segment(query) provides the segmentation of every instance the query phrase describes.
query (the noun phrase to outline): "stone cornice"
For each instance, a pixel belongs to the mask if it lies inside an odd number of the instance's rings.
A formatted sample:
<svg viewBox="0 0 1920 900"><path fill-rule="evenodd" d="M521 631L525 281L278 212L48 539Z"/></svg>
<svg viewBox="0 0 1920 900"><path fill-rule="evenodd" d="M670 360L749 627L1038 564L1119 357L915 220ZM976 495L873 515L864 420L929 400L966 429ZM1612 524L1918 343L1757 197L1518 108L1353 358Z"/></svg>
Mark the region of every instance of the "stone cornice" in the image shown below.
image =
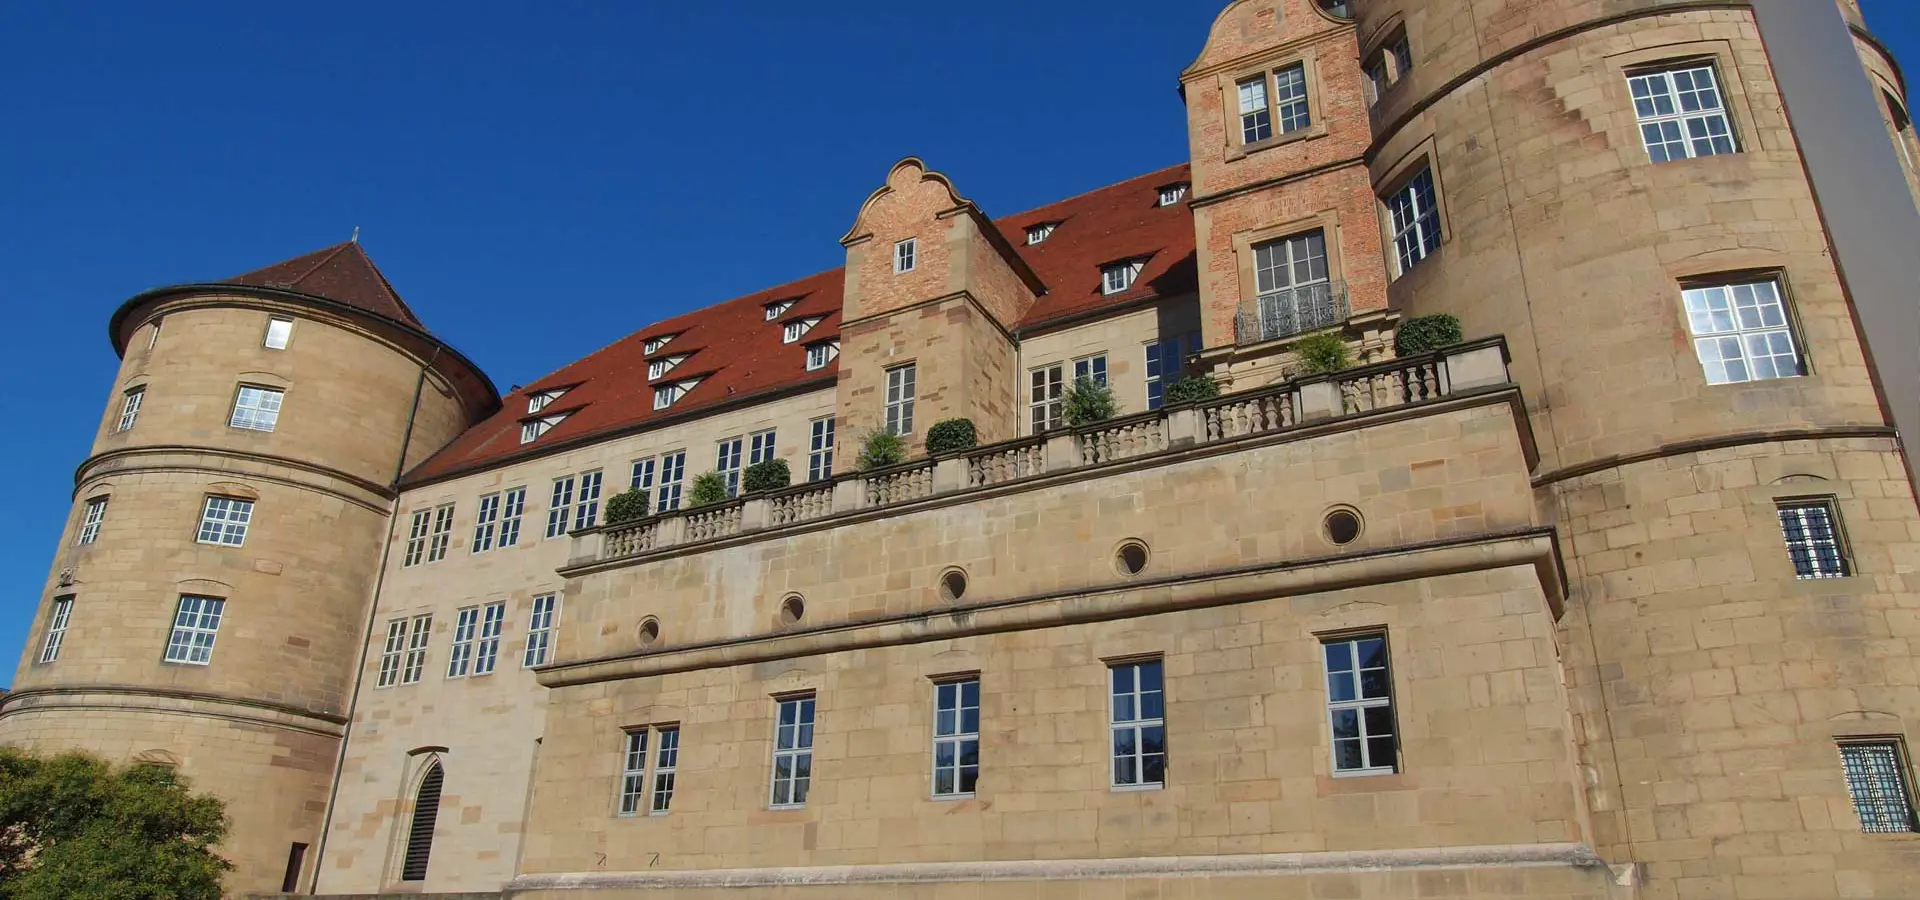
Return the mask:
<svg viewBox="0 0 1920 900"><path fill-rule="evenodd" d="M0 718L42 711L90 710L151 713L213 718L278 728L286 728L334 738L341 737L340 726L347 724L344 716L224 693L110 684L69 684L44 687L27 687L0 696Z"/></svg>
<svg viewBox="0 0 1920 900"><path fill-rule="evenodd" d="M146 445L105 451L91 456L75 470L73 496L78 497L82 486L90 481L141 472L167 471L205 474L272 483L323 493L383 515L391 513L391 501L398 495L390 488L334 468L284 456L209 446L187 445ZM194 458L211 456L238 460L264 467L280 467L309 473L348 484L366 493L358 495L327 484L271 474L265 471L225 468L186 461L180 457Z"/></svg>

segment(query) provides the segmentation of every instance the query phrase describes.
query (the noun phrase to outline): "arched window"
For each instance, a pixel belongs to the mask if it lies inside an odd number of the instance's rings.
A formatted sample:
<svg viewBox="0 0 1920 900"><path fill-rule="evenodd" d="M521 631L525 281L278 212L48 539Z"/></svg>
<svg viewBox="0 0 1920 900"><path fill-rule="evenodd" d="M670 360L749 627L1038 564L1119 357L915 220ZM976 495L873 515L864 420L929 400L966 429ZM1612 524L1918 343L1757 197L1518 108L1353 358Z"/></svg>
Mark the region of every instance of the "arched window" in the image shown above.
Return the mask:
<svg viewBox="0 0 1920 900"><path fill-rule="evenodd" d="M442 766L436 759L430 766L419 786L409 832L401 877L403 881L423 881L426 877L444 778Z"/></svg>

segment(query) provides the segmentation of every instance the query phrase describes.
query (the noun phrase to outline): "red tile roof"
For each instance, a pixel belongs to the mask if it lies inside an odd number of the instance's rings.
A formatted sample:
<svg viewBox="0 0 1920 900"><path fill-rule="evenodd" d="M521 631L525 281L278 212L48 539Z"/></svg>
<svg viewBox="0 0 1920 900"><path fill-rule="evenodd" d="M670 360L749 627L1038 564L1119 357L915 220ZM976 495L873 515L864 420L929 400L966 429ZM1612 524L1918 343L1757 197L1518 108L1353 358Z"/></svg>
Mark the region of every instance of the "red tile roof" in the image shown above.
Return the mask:
<svg viewBox="0 0 1920 900"><path fill-rule="evenodd" d="M785 391L826 388L838 379L838 360L815 372L805 371L805 345L839 338L844 272L836 269L682 315L644 328L508 395L499 413L473 427L407 475L407 483L418 484L500 463L509 458L697 416L718 406ZM1003 234L1048 287L1017 327L1030 328L1103 308L1193 294L1197 289L1192 211L1185 203L1158 206L1159 187L1190 181L1188 166L1182 164L996 221ZM1136 259L1147 260L1132 289L1117 295L1103 295L1102 265ZM687 380L704 374L699 384L667 410L653 410L653 387ZM564 413L568 416L531 444L520 444L520 423ZM663 379L648 381L647 359L692 354ZM783 343L783 323L816 317L824 319L795 344ZM527 397L564 386L569 390L536 415L528 412ZM1026 245L1028 227L1055 222L1059 227L1041 245ZM798 300L775 321L765 320L765 305L778 300ZM643 352L646 341L670 334L674 339L651 355ZM249 278L299 263L300 259L242 277Z"/></svg>
<svg viewBox="0 0 1920 900"><path fill-rule="evenodd" d="M368 257L357 242L349 241L227 279L223 283L294 291L341 303L424 331L425 327Z"/></svg>

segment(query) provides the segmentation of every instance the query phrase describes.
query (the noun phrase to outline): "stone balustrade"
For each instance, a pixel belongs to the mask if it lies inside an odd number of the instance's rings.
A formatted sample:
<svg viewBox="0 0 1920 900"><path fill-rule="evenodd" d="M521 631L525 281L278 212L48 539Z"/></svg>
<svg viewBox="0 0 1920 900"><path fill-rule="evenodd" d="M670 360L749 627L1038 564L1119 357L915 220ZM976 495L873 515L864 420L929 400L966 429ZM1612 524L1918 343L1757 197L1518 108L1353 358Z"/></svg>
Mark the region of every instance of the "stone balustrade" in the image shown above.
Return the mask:
<svg viewBox="0 0 1920 900"><path fill-rule="evenodd" d="M771 529L786 528L847 515L975 491L1076 469L1087 469L1181 452L1195 447L1233 442L1508 384L1505 341L1497 337L1461 344L1433 353L1399 359L1097 423L1092 426L1019 439L872 472L853 473L733 501L574 532L570 566L639 557L673 548Z"/></svg>

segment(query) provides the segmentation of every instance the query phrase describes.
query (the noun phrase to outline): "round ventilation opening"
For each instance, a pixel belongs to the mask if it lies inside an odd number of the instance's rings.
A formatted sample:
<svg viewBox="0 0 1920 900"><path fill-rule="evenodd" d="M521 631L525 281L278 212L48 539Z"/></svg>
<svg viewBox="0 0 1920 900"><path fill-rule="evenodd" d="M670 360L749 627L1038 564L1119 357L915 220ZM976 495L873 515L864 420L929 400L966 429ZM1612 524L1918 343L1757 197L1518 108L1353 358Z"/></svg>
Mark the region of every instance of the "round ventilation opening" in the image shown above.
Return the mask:
<svg viewBox="0 0 1920 900"><path fill-rule="evenodd" d="M1357 511L1344 507L1331 510L1324 519L1324 530L1326 538L1333 544L1343 546L1356 541L1362 531L1362 521Z"/></svg>
<svg viewBox="0 0 1920 900"><path fill-rule="evenodd" d="M779 613L779 618L782 625L793 625L797 623L805 616L805 606L803 598L797 593L786 597L782 602Z"/></svg>
<svg viewBox="0 0 1920 900"><path fill-rule="evenodd" d="M659 640L661 627L659 621L656 617L649 616L641 622L638 633L639 641L642 646L651 646Z"/></svg>
<svg viewBox="0 0 1920 900"><path fill-rule="evenodd" d="M943 573L940 579L940 592L942 599L948 602L958 601L964 596L968 588L968 580L965 572L957 568L952 568Z"/></svg>
<svg viewBox="0 0 1920 900"><path fill-rule="evenodd" d="M1129 576L1137 575L1146 568L1149 558L1148 548L1142 541L1130 540L1123 543L1116 552L1115 559L1116 568L1121 574Z"/></svg>

